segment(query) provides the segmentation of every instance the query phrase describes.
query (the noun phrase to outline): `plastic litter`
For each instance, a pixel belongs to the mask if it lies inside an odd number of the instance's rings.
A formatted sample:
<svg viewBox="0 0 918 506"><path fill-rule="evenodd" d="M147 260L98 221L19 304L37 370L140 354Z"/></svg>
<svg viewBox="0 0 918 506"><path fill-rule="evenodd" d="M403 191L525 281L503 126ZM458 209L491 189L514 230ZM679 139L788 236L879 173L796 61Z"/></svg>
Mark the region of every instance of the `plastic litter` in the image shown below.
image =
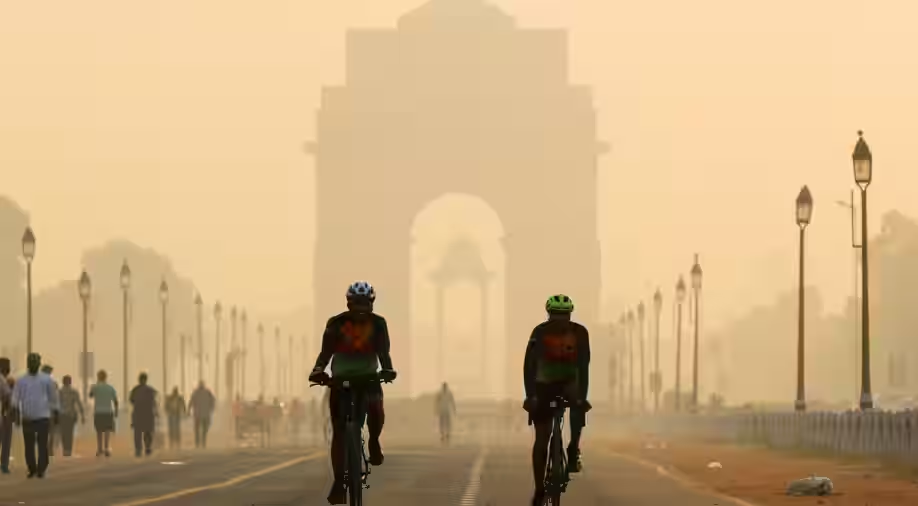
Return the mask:
<svg viewBox="0 0 918 506"><path fill-rule="evenodd" d="M798 496L824 496L832 494L834 487L832 481L826 477L820 477L812 474L810 477L796 480L790 483L787 488L787 495Z"/></svg>

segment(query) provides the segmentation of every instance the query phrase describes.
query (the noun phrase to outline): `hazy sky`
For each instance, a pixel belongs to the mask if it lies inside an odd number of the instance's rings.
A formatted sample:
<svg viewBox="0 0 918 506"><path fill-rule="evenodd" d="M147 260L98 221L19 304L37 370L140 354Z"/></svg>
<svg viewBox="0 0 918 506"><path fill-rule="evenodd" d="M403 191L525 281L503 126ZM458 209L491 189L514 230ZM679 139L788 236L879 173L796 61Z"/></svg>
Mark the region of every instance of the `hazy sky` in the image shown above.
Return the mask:
<svg viewBox="0 0 918 506"><path fill-rule="evenodd" d="M266 310L297 306L310 296L314 212L311 160L301 148L313 135L320 87L343 82L344 32L349 27L392 27L399 15L422 2L415 0L219 0L161 0L154 2L0 0L0 189L30 211L38 239L35 279L41 287L78 274L81 250L119 236L169 254L180 271L194 278L207 295ZM703 255L709 325L743 309L746 300L764 301L795 284L796 234L792 204L801 185L810 184L816 207L809 235L809 279L820 286L833 306L851 291L851 257L848 216L833 200L847 198L852 183L850 154L858 129L863 129L876 157L871 217L874 232L881 214L892 207L918 216L918 200L914 199L918 102L918 5L911 1L779 0L757 4L724 0L619 2L611 0L498 0L525 27L569 28L571 81L593 86L601 136L613 150L602 159L599 184L605 291L616 304L630 302L662 283L668 295L677 273L689 269L694 250Z"/></svg>

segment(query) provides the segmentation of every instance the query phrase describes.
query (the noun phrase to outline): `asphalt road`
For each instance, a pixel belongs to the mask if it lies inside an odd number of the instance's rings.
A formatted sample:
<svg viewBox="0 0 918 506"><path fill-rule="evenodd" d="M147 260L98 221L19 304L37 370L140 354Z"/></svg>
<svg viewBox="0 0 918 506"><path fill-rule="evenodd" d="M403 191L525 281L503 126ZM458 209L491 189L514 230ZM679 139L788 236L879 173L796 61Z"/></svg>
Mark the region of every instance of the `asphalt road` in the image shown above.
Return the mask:
<svg viewBox="0 0 918 506"><path fill-rule="evenodd" d="M118 457L98 460L95 456L54 460L45 479L27 479L21 466L12 475L0 476L0 505L40 506L193 506L275 506L324 505L329 481L329 466L323 449L303 446L272 449L232 449L159 453L148 458ZM388 442L386 464L373 469L364 498L367 506L528 506L531 488L528 451L523 438L502 438L498 442L460 441L446 449L432 443L408 444L404 441ZM722 499L682 485L648 468L609 453L598 443L591 449L589 440L585 441L585 473L576 476L562 502L579 506L708 506L729 504Z"/></svg>

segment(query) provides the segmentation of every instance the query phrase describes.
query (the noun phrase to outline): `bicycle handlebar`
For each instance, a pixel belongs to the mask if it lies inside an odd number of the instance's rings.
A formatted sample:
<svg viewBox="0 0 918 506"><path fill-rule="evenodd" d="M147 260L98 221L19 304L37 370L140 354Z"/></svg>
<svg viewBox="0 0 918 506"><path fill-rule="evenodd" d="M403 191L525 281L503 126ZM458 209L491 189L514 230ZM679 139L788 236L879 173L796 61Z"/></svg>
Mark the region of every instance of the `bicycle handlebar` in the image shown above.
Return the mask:
<svg viewBox="0 0 918 506"><path fill-rule="evenodd" d="M350 378L342 378L330 377L317 382L310 382L310 387L318 386L335 387L351 388L355 386L377 383L391 383L392 380L382 378L378 373L371 376L365 376Z"/></svg>

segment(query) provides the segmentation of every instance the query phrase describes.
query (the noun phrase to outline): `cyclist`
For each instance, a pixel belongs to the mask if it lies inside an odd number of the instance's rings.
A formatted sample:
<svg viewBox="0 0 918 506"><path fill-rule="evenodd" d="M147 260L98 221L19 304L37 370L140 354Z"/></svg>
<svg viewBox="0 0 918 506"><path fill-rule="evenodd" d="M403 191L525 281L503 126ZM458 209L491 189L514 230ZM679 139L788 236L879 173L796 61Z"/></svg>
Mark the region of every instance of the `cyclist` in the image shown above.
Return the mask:
<svg viewBox="0 0 918 506"><path fill-rule="evenodd" d="M579 445L582 429L585 425L585 413L590 407L586 400L588 389L590 353L588 330L570 319L575 306L569 296L563 295L550 296L545 304L548 320L534 327L527 346L524 363L524 382L526 397L524 407L529 413L529 425L535 425L535 438L532 454L532 460L535 489L532 505L541 505L544 497L544 477L547 464L549 439L551 435L553 412L549 401L561 395L571 403L570 424L570 442L567 450L569 472L579 472L582 468Z"/></svg>
<svg viewBox="0 0 918 506"><path fill-rule="evenodd" d="M439 420L440 434L442 443L448 443L450 438L452 416L456 414L455 400L446 382L444 382L440 391L436 397L435 403Z"/></svg>
<svg viewBox="0 0 918 506"><path fill-rule="evenodd" d="M329 319L323 335L322 347L309 380L315 383L322 383L328 379L325 370L331 360L331 376L343 378L373 375L381 365L380 377L391 382L396 376L389 353L390 343L386 320L372 311L376 296L375 289L366 281L357 281L348 288L346 295L348 310ZM334 482L328 497L329 504L346 504L346 491L344 481L344 416L339 401L339 392L333 388L329 395L329 407L333 433L330 451L334 476ZM381 448L380 439L384 421L383 398L381 384L369 384L364 392L358 392L365 397L356 405L367 407L368 444L370 465L380 466L384 459ZM362 419L357 422L362 425Z"/></svg>

